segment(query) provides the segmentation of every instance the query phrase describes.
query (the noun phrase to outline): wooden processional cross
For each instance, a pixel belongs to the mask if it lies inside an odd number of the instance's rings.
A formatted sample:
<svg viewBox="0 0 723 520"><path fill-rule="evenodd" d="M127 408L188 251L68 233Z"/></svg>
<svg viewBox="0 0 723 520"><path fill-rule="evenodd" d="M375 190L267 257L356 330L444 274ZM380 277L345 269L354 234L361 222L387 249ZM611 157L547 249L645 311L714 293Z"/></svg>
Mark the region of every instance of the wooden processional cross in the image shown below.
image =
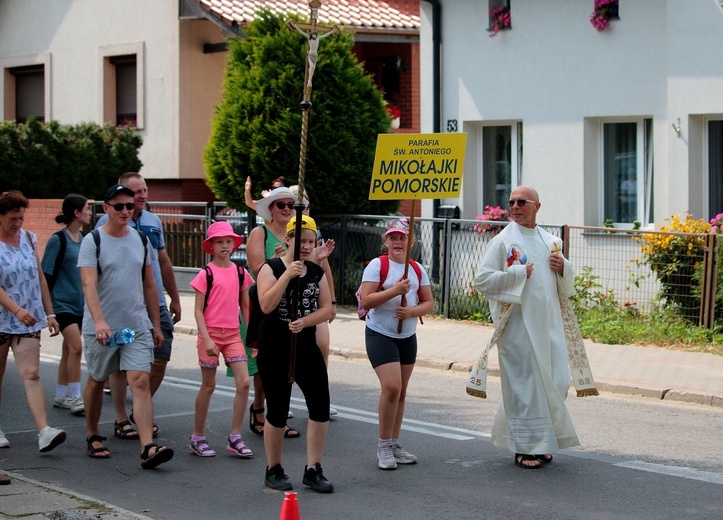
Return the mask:
<svg viewBox="0 0 723 520"><path fill-rule="evenodd" d="M314 74L318 57L319 40L339 32L338 26L334 25L330 27L318 25L318 12L321 5L321 0L311 0L308 4L310 8L310 24L298 23L292 20L288 21L286 25L290 29L298 32L306 38L308 47L303 90L303 99L301 103L302 119L298 185L298 199L295 205L296 219L294 257L295 262L300 259L302 223L302 213L305 207L303 200L304 194L306 157L309 114L311 106L312 79ZM291 338L288 379L289 383L294 383L297 335L292 333ZM299 277L293 281L291 322L295 321L298 317L299 289Z"/></svg>

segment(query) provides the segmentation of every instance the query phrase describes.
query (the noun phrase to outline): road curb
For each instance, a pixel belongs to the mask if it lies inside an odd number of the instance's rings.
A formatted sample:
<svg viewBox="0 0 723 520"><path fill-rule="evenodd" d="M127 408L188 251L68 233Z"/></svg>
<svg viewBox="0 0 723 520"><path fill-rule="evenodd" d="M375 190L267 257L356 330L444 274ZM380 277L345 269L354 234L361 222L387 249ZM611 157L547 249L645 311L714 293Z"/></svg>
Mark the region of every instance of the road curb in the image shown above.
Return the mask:
<svg viewBox="0 0 723 520"><path fill-rule="evenodd" d="M76 508L47 511L41 515L45 516L49 513L59 512L76 511L88 518L100 518L104 520L152 520L152 518L119 507L95 498L75 492L71 490L26 477L11 471L5 471L11 479L21 481L36 487L42 488L48 492L52 492L71 497L79 502L79 507ZM27 501L27 495L5 495L3 499L9 502L15 497L19 500ZM39 501L37 491L34 495L34 500ZM90 512L94 516L87 516ZM33 519L37 515L31 515Z"/></svg>

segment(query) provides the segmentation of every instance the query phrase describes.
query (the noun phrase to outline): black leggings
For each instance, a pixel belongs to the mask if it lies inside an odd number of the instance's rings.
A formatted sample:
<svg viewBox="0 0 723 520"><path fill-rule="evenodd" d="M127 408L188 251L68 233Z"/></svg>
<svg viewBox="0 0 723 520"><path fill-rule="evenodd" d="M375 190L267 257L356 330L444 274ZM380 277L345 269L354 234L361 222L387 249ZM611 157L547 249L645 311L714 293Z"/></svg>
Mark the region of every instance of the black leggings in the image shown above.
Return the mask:
<svg viewBox="0 0 723 520"><path fill-rule="evenodd" d="M257 360L259 372L266 396L267 410L266 421L274 427L282 428L286 425L293 384L288 383L288 365L290 346L290 334L287 323L275 320L278 328L272 339L260 332ZM297 337L295 372L295 381L304 395L311 420L318 422L328 422L329 416L330 398L329 394L328 375L323 356L315 340L315 326L303 330ZM283 326L287 330L280 330Z"/></svg>

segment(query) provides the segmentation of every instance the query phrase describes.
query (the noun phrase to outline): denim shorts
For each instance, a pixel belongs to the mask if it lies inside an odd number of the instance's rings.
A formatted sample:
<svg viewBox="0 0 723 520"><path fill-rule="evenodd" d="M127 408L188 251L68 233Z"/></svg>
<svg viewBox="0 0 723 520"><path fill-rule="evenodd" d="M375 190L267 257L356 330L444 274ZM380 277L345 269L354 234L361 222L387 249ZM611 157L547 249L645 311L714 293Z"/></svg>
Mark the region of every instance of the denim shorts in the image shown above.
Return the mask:
<svg viewBox="0 0 723 520"><path fill-rule="evenodd" d="M173 333L174 327L171 314L166 306L160 306L160 320L161 328L164 338L161 348L154 349L154 357L164 359L168 361L171 357L172 344L173 340Z"/></svg>

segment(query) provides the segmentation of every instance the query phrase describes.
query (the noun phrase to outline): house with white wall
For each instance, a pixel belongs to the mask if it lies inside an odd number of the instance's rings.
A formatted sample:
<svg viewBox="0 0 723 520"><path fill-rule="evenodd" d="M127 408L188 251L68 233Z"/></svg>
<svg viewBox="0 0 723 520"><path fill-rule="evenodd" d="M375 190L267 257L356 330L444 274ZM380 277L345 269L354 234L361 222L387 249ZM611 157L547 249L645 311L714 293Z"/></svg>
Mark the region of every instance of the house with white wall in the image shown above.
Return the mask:
<svg viewBox="0 0 723 520"><path fill-rule="evenodd" d="M463 219L481 214L486 206L505 205L511 189L522 184L536 187L542 203L540 219L547 223L600 226L609 219L619 226L651 226L687 209L697 218L710 218L723 211L723 3L719 0L619 0L607 27L598 31L590 21L595 0L434 0L420 2L422 131L468 132L467 151L461 198L441 202L460 206ZM490 8L508 8L510 25L492 33ZM433 215L433 202L424 201L423 216Z"/></svg>
<svg viewBox="0 0 723 520"><path fill-rule="evenodd" d="M135 126L145 141L139 155L154 200L214 200L204 181L203 152L209 137L214 106L221 98L227 53L226 44L229 37L244 37L244 27L253 20L256 10L266 6L275 12L309 17L308 0L269 1L231 0L1 0L0 5L0 120L24 120L29 116L71 124L90 121ZM323 0L319 15L320 24L337 24L355 33L355 52L382 90L402 108L400 132L418 132L420 123L419 100L419 0L388 0L356 6L345 0Z"/></svg>

